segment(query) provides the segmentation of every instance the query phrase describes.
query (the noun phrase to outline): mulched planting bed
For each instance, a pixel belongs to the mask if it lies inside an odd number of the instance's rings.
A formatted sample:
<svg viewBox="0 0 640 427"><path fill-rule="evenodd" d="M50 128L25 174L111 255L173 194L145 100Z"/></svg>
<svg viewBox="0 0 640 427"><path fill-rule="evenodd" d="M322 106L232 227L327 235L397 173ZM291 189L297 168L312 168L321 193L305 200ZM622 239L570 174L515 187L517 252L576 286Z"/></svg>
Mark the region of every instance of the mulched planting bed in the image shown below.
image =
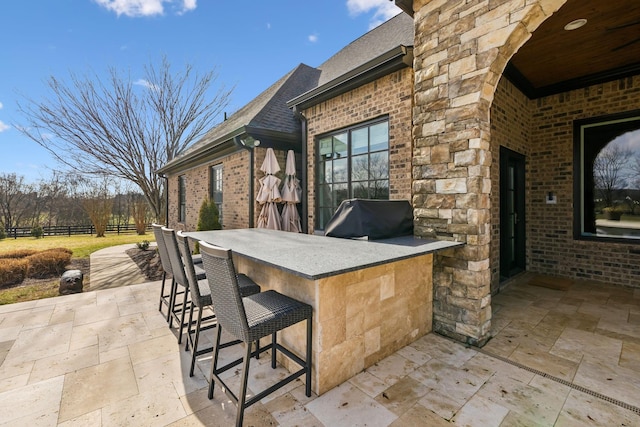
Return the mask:
<svg viewBox="0 0 640 427"><path fill-rule="evenodd" d="M148 280L152 281L161 280L163 272L161 262L156 248L144 250L137 248L133 248L126 251L126 252L137 265Z"/></svg>
<svg viewBox="0 0 640 427"><path fill-rule="evenodd" d="M149 281L161 280L163 271L157 250L153 249L143 250L137 248L133 248L126 251L132 260L137 264L141 271ZM61 275L50 275L52 276L41 278L26 278L21 282L16 284L6 285L0 284L0 290L35 285L47 285L54 281L59 281ZM90 282L89 278L90 270L90 259L88 258L72 258L69 264L66 266L66 270L79 270L83 272L85 286Z"/></svg>
<svg viewBox="0 0 640 427"><path fill-rule="evenodd" d="M59 280L61 275L55 274L44 278L26 278L20 283L9 285L0 285L0 290L35 285L47 285L54 281ZM70 262L66 267L66 270L72 270L76 269L82 271L84 278L84 282L87 283L90 271L90 262L89 258L72 258Z"/></svg>

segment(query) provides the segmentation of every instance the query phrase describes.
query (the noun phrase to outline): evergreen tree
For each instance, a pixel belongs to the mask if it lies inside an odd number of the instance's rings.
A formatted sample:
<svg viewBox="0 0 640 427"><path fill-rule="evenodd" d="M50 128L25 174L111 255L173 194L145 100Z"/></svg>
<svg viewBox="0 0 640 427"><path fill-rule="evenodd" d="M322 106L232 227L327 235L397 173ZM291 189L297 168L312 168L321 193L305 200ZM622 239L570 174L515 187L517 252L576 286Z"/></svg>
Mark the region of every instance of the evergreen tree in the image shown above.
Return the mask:
<svg viewBox="0 0 640 427"><path fill-rule="evenodd" d="M219 230L222 228L219 219L219 211L217 206L213 200L208 199L208 200L203 201L199 213L199 218L197 226L197 231L214 230Z"/></svg>

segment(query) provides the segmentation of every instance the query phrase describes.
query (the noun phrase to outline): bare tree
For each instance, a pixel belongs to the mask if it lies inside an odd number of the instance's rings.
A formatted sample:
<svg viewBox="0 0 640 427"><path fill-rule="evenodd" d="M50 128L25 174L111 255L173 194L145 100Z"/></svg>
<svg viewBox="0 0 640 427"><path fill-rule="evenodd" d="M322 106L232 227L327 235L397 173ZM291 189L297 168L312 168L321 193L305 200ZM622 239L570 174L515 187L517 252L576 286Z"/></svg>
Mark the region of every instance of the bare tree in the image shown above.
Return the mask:
<svg viewBox="0 0 640 427"><path fill-rule="evenodd" d="M627 175L625 171L628 162L632 154L631 150L622 148L615 144L610 144L601 150L594 160L593 173L594 174L595 186L601 194L606 206L613 206L614 202L613 197L615 191L622 189L627 185Z"/></svg>
<svg viewBox="0 0 640 427"><path fill-rule="evenodd" d="M41 224L48 226L56 225L60 219L59 207L63 204L68 202L69 183L64 174L58 171L54 171L48 180L41 180L38 184L38 197L41 214L39 215Z"/></svg>
<svg viewBox="0 0 640 427"><path fill-rule="evenodd" d="M26 118L26 124L16 126L27 136L51 152L60 162L76 171L92 174L108 174L135 183L145 196L156 219L162 218L163 203L162 192L163 180L155 174L156 170L180 153L207 131L228 104L232 92L221 85L213 97L209 98L209 91L218 76L213 70L200 76L189 64L182 73L173 73L168 58L164 57L159 66L149 65L145 66L145 80L135 80L110 67L106 83L95 72L82 78L72 73L68 83L53 76L46 82L51 94L50 98L39 101L26 98L24 104L18 103L19 110Z"/></svg>
<svg viewBox="0 0 640 427"><path fill-rule="evenodd" d="M107 176L103 175L101 178L83 180L81 186L82 189L80 193L82 198L81 201L83 207L90 219L96 231L96 237L105 237L106 229L112 216L112 210L114 197L109 190L112 184Z"/></svg>
<svg viewBox="0 0 640 427"><path fill-rule="evenodd" d="M136 229L137 235L143 235L146 233L148 204L142 195L134 193L129 193L129 199L133 218Z"/></svg>
<svg viewBox="0 0 640 427"><path fill-rule="evenodd" d="M33 200L33 187L29 184L25 183L24 176L19 176L13 172L9 174L0 174L0 212L2 225L4 228L19 227L25 218L29 219L30 217Z"/></svg>

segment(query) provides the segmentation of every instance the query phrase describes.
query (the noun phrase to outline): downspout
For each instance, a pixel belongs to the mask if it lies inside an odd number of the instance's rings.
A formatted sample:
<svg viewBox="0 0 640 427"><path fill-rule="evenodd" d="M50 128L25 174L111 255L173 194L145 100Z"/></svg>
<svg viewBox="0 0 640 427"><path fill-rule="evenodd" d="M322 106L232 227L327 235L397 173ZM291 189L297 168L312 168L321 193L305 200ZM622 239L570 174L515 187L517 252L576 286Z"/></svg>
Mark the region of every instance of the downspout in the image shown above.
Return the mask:
<svg viewBox="0 0 640 427"><path fill-rule="evenodd" d="M169 184L168 177L161 173L157 175L162 178L165 182L165 221L166 227L169 227Z"/></svg>
<svg viewBox="0 0 640 427"><path fill-rule="evenodd" d="M294 115L301 121L301 154L302 158L301 167L301 187L307 191L304 191L305 196L302 201L302 232L308 235L308 203L307 172L307 136L307 118L299 111L297 106L293 106Z"/></svg>
<svg viewBox="0 0 640 427"><path fill-rule="evenodd" d="M249 153L249 168L250 172L249 187L249 228L255 228L254 221L254 152L253 147L245 145L238 136L233 138L234 144L241 148L246 149Z"/></svg>

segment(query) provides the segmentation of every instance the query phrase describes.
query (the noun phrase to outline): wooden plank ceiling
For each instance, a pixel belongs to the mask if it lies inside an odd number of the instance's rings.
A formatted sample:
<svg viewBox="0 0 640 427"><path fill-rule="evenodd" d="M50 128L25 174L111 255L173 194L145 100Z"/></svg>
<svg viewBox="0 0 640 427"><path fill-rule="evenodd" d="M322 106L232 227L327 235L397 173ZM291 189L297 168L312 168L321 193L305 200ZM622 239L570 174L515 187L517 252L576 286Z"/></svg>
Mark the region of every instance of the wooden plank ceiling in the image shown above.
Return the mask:
<svg viewBox="0 0 640 427"><path fill-rule="evenodd" d="M536 98L619 78L640 74L640 0L568 0L562 7L535 30L531 38L519 50L511 60L504 74L517 85L529 98ZM396 5L406 12L413 16L413 0L395 0ZM577 19L587 19L587 24L573 31L564 30L565 25Z"/></svg>
<svg viewBox="0 0 640 427"><path fill-rule="evenodd" d="M640 0L568 0L564 6L536 29L531 38L512 58L506 73L531 99L576 88L599 82L640 73ZM570 31L564 29L565 25L577 19L586 19L587 23L583 27Z"/></svg>

